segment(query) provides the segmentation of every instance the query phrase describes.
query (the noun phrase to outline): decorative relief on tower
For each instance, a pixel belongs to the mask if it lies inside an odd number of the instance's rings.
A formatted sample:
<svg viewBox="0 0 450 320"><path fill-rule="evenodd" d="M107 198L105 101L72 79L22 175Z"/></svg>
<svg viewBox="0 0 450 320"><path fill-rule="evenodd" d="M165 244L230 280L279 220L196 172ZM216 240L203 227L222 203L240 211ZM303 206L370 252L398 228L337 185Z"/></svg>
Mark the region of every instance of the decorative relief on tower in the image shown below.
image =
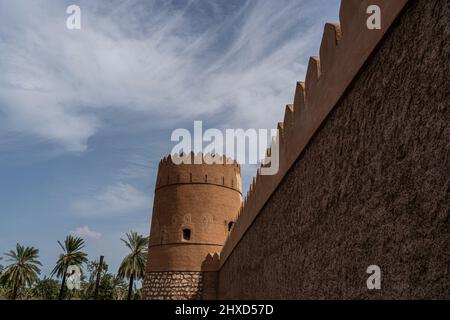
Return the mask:
<svg viewBox="0 0 450 320"><path fill-rule="evenodd" d="M185 214L183 218L184 225L185 224L190 224L192 223L192 219L191 214Z"/></svg>
<svg viewBox="0 0 450 320"><path fill-rule="evenodd" d="M162 229L161 227L160 238L160 242L163 246L163 244L167 244L168 238L168 233L165 227L163 227Z"/></svg>
<svg viewBox="0 0 450 320"><path fill-rule="evenodd" d="M208 216L204 215L202 219L202 229L203 231L207 231L211 226L213 223L214 225L214 217L212 216Z"/></svg>

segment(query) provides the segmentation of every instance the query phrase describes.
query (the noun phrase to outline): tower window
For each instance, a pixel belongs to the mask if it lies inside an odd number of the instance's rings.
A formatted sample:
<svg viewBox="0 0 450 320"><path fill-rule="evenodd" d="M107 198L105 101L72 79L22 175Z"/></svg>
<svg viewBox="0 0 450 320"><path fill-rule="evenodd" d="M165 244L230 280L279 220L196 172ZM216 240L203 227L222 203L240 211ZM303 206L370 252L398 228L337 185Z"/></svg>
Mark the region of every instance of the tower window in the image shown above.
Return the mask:
<svg viewBox="0 0 450 320"><path fill-rule="evenodd" d="M185 241L190 241L191 239L191 230L187 228L186 228L182 230L182 234L184 242Z"/></svg>
<svg viewBox="0 0 450 320"><path fill-rule="evenodd" d="M231 220L228 224L228 231L230 232L234 224L233 220L232 222Z"/></svg>

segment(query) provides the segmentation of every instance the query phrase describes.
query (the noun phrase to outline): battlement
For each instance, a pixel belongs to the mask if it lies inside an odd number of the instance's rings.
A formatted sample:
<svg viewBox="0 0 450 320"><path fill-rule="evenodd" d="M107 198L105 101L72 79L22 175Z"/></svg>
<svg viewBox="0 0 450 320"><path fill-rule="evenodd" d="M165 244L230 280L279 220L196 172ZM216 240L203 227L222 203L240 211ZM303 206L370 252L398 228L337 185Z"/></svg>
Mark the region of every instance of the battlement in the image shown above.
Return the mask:
<svg viewBox="0 0 450 320"><path fill-rule="evenodd" d="M217 271L220 265L220 255L217 253L209 253L206 257L202 264L202 271Z"/></svg>
<svg viewBox="0 0 450 320"><path fill-rule="evenodd" d="M259 168L239 211L238 218L220 255L220 264L223 265L238 243L296 160L300 155L322 123L343 95L364 64L383 37L408 0L342 0L340 11L340 23L325 23L322 41L320 48L320 57L310 57L305 82L298 82L296 88L293 104L286 106L284 121L278 124L279 135L272 141L272 145L267 151L267 156L271 156L272 150L279 149L279 172L275 175L261 175ZM381 30L369 30L366 25L367 9L371 5L378 5L383 15ZM266 161L263 166L269 166Z"/></svg>
<svg viewBox="0 0 450 320"><path fill-rule="evenodd" d="M156 186L156 190L172 185L187 184L207 184L221 186L236 190L240 193L242 193L240 166L237 162L224 156L198 153L200 154L189 153L188 155L190 164L176 164L170 155L164 158L160 161ZM173 157L182 157L187 155L174 155Z"/></svg>

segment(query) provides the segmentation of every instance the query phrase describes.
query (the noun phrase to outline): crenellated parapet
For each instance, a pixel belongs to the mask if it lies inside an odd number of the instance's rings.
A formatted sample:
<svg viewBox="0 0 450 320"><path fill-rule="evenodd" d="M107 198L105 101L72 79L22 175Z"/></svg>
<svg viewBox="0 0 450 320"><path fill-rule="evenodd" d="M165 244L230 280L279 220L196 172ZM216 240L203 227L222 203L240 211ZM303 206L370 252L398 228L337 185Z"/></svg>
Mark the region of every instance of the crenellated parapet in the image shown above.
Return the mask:
<svg viewBox="0 0 450 320"><path fill-rule="evenodd" d="M328 115L344 94L378 44L382 39L408 0L342 0L339 16L341 23L329 23L325 24L320 50L320 57L310 57L305 81L297 83L293 104L286 106L284 121L278 124L279 134L266 153L269 157L274 150L279 150L279 169L277 175L262 175L259 168L239 211L238 218L220 254L220 264L223 265L233 250L257 216L290 168L305 148ZM366 23L369 16L366 9L372 5L377 5L381 10L381 30L370 30Z"/></svg>
<svg viewBox="0 0 450 320"><path fill-rule="evenodd" d="M218 253L213 253L215 254L209 253L206 257L202 264L202 271L213 271L211 272L218 271L218 270L220 266L220 257Z"/></svg>
<svg viewBox="0 0 450 320"><path fill-rule="evenodd" d="M220 155L200 154L190 153L188 164L176 164L177 162L173 160L171 155L160 160L156 186L156 190L172 185L183 184L208 184L230 188L242 193L242 189L240 171L240 165L235 161ZM215 162L212 164L208 164L204 162L206 157ZM172 157L180 157L178 154Z"/></svg>

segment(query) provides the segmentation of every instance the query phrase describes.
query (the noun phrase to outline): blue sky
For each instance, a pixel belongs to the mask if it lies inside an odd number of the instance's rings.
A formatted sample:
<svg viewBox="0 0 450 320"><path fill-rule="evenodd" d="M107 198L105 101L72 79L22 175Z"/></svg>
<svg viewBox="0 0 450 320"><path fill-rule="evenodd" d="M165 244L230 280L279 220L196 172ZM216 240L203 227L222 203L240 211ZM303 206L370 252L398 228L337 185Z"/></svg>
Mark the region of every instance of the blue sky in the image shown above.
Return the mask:
<svg viewBox="0 0 450 320"><path fill-rule="evenodd" d="M292 101L296 81L304 79L309 56L318 54L324 23L338 21L339 0L282 0L175 1L114 0L106 1L0 0L0 254L13 248L17 242L39 248L44 275L48 275L59 254L57 242L71 232L85 237L90 260L103 254L114 273L126 251L120 240L130 229L148 235L156 171L159 159L170 152L174 144L169 138L175 128L192 129L194 120L202 120L204 128L274 128L283 118L284 106ZM76 4L81 7L82 30L68 30L65 25L67 5ZM255 167L243 167L243 185L247 186L255 172Z"/></svg>

